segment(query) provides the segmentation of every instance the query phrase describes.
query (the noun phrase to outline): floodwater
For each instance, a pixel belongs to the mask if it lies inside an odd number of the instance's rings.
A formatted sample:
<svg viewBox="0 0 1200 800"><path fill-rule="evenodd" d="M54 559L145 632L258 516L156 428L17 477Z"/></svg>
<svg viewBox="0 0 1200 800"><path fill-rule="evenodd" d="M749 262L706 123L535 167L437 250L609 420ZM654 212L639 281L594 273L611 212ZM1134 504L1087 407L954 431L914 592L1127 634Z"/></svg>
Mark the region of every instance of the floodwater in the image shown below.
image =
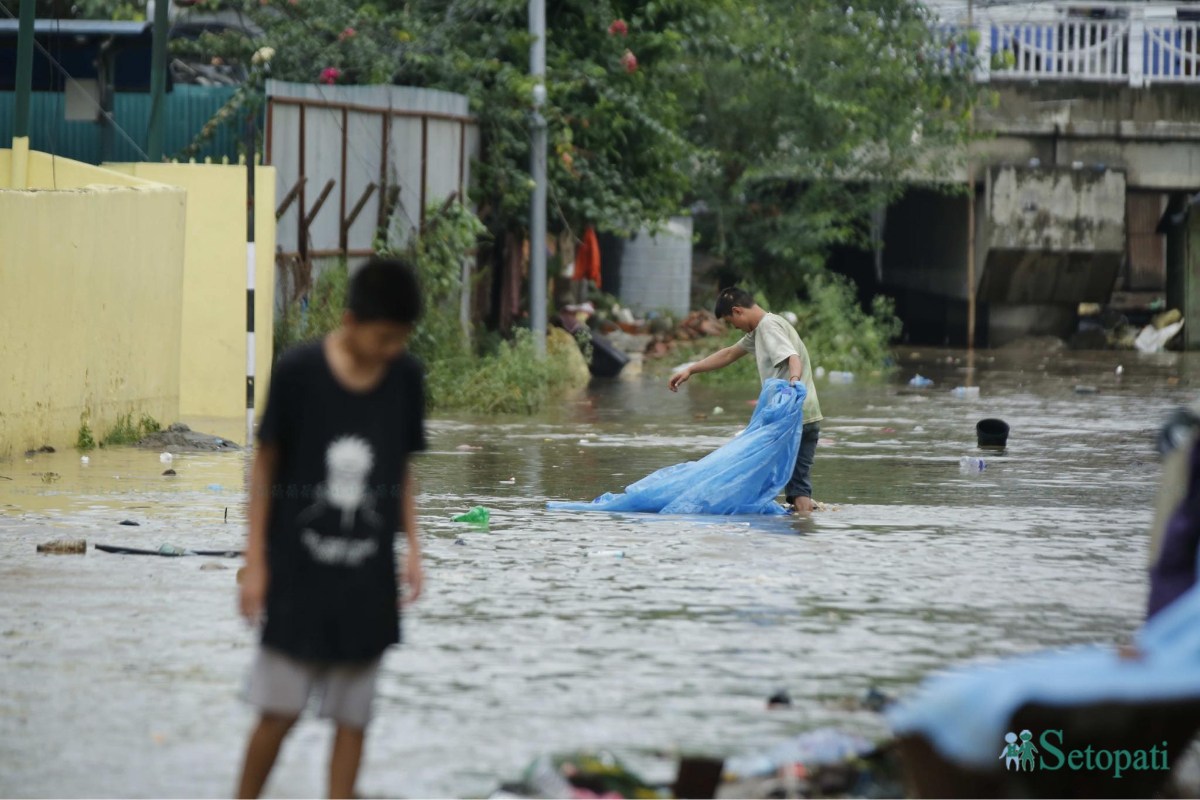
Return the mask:
<svg viewBox="0 0 1200 800"><path fill-rule="evenodd" d="M608 747L654 779L669 779L677 752L734 755L817 726L833 725L875 736L887 733L879 716L838 704L874 686L901 695L926 673L958 662L1065 644L1126 639L1144 605L1147 534L1159 474L1153 435L1170 409L1193 401L1200 361L1178 355L981 353L974 372L981 399L955 400L949 390L964 381L964 353L900 353L900 368L890 381L819 387L826 419L814 471L817 499L837 507L805 518L697 518L548 512L549 499L589 499L666 465L699 457L744 426L758 387L716 388L693 382L676 396L656 377L594 383L584 396L535 419L439 418L430 423L432 450L418 462L428 595L405 614L405 643L385 660L360 786L366 796L484 795L540 753ZM210 549L241 547L244 458L238 454L179 455L168 478L156 452L96 451L86 467L73 450L0 464L0 796L222 796L231 793L252 714L237 697L254 648L254 634L235 616L235 569L202 569L220 559L38 555L34 545L58 537L153 548L163 543ZM274 797L323 794L329 729L309 719L289 739L267 792ZM959 457L975 454L974 422L998 415L1013 427L1007 452L987 455L983 474L960 474ZM474 504L493 509L487 533L448 520ZM794 709L767 713L764 698L781 687L792 693ZM938 383L919 393L904 385L917 370ZM1096 386L1096 394L1077 394L1076 383Z"/></svg>

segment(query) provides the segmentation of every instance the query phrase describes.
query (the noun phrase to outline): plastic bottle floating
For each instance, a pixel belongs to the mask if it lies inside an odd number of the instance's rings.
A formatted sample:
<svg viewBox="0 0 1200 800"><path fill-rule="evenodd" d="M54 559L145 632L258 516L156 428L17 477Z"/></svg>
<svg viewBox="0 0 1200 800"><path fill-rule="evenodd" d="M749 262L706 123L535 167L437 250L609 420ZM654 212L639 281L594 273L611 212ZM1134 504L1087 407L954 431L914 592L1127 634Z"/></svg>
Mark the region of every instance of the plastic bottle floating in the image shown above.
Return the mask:
<svg viewBox="0 0 1200 800"><path fill-rule="evenodd" d="M829 382L835 384L849 384L854 382L854 373L846 371L830 371L828 374Z"/></svg>
<svg viewBox="0 0 1200 800"><path fill-rule="evenodd" d="M935 383L930 379L918 374L909 380L909 386L916 388L926 388L930 387Z"/></svg>
<svg viewBox="0 0 1200 800"><path fill-rule="evenodd" d="M625 554L623 550L615 549L607 549L605 550L597 550L588 552L587 556L593 558L624 558Z"/></svg>
<svg viewBox="0 0 1200 800"><path fill-rule="evenodd" d="M969 456L962 456L959 461L960 471L964 474L977 474L983 472L987 466L985 459Z"/></svg>
<svg viewBox="0 0 1200 800"><path fill-rule="evenodd" d="M486 507L480 506L475 506L465 513L453 517L452 521L487 526L490 519L490 512Z"/></svg>
<svg viewBox="0 0 1200 800"><path fill-rule="evenodd" d="M968 387L963 387L959 386L952 390L952 394L955 398L964 399L978 399L980 396L980 388L976 386Z"/></svg>

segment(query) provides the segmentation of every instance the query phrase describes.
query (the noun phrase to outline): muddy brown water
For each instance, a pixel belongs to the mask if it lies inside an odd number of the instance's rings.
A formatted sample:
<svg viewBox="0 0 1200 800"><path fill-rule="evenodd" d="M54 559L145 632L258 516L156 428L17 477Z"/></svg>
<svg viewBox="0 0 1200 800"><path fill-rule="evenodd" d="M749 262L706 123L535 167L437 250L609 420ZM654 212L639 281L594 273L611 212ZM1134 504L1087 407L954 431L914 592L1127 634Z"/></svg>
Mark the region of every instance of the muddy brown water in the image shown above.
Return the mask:
<svg viewBox="0 0 1200 800"><path fill-rule="evenodd" d="M926 673L958 662L1065 644L1122 639L1138 623L1144 604L1148 522L1159 473L1153 435L1170 409L1194 400L1200 360L1176 355L983 353L975 361L980 400L955 400L948 391L965 380L962 352L900 352L900 369L887 381L818 386L826 415L814 472L817 498L840 508L805 518L705 518L548 512L548 499L585 499L623 486L659 467L704 455L744 426L757 387L717 388L694 382L674 396L657 377L593 383L585 395L535 418L491 420L459 416L431 421L431 450L418 463L428 595L405 614L405 646L387 655L360 788L368 796L484 795L543 751L609 747L653 779L669 779L676 752L734 755L817 726L835 725L876 737L887 733L880 717L838 703L873 686L902 695ZM0 463L0 796L223 796L231 792L252 714L237 698L254 646L254 634L235 617L235 569L201 569L217 559L38 555L35 544L61 536L140 547L233 548L243 543L243 454L184 454L164 466L157 453L128 449L93 452L86 467L73 450ZM329 733L324 724L309 719L286 745L268 792L275 797L322 794ZM975 450L974 423L994 415L1012 425L1009 448L1000 455ZM474 504L492 509L491 529L484 533L448 520ZM767 713L764 698L781 687L792 693L794 709ZM959 474L962 455L983 455L989 466L977 476ZM905 384L917 370L937 382L929 391L911 392ZM216 434L240 438L233 419ZM1097 387L1096 394L1076 394L1077 383Z"/></svg>

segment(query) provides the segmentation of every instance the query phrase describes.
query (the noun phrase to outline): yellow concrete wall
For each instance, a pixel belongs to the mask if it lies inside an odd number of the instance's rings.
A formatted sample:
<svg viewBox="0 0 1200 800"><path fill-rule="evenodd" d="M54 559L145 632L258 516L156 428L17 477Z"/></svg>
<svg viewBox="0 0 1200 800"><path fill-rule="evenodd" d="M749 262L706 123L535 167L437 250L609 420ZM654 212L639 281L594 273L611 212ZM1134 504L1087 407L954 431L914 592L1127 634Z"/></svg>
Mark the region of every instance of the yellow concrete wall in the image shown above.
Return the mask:
<svg viewBox="0 0 1200 800"><path fill-rule="evenodd" d="M87 419L99 439L123 413L148 414L165 424L178 418L180 382L179 362L183 281L186 192L61 159L51 167L50 180L61 188L54 192L45 185L49 157L33 152L30 159L30 191L0 191L0 458L48 443L61 449L74 445L82 417ZM0 150L0 181L10 170L11 155Z"/></svg>
<svg viewBox="0 0 1200 800"><path fill-rule="evenodd" d="M29 153L29 187L46 190L83 188L92 185L121 186L140 186L145 184L146 180L136 178L127 173L103 168L44 153L34 151Z"/></svg>
<svg viewBox="0 0 1200 800"><path fill-rule="evenodd" d="M233 429L244 431L236 436L223 425L214 430L211 419L244 418L245 398L246 167L236 165L135 163L105 165L141 178L186 188L188 196L181 341L180 418L187 423L240 441L245 438L243 423ZM259 417L264 407L272 357L275 242L275 169L259 166L256 173L256 393L255 408Z"/></svg>

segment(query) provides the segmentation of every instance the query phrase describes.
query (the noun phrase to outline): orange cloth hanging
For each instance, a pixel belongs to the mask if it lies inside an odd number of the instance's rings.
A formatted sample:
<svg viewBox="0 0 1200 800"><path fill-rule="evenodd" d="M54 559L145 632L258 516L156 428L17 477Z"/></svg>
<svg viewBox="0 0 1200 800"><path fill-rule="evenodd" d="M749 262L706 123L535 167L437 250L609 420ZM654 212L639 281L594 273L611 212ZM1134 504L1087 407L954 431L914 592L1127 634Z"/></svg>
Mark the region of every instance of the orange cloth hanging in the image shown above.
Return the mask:
<svg viewBox="0 0 1200 800"><path fill-rule="evenodd" d="M595 283L597 288L601 288L600 252L597 237L593 227L589 226L584 231L581 243L576 252L575 267L573 278L577 280L590 280Z"/></svg>

